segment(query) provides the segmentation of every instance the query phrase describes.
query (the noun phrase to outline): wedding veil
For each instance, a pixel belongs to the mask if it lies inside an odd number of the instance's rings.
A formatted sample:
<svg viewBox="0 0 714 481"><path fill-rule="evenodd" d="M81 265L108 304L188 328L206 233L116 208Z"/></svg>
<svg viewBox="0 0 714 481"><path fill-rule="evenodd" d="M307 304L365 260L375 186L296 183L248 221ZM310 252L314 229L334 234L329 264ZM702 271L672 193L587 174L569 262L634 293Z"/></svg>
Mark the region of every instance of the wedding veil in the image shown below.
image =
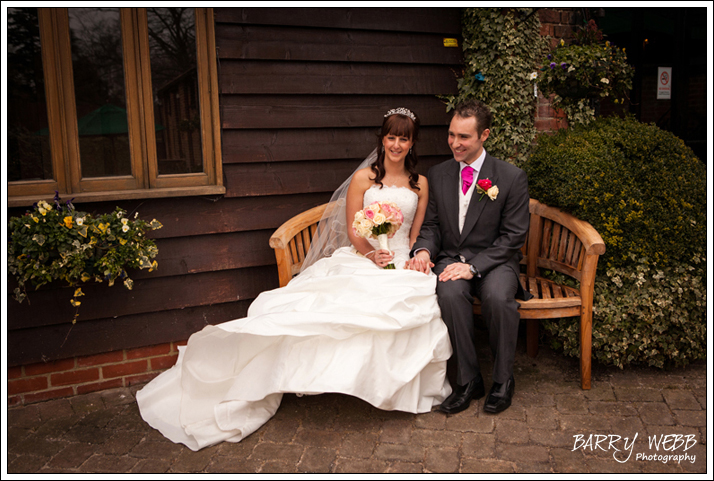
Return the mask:
<svg viewBox="0 0 714 481"><path fill-rule="evenodd" d="M351 228L351 224L346 217L346 197L348 188L353 177L356 172L371 165L377 158L377 148L375 148L357 167L333 194L329 204L320 220L308 252L299 271L302 272L323 257L329 257L339 248L351 245L347 232Z"/></svg>

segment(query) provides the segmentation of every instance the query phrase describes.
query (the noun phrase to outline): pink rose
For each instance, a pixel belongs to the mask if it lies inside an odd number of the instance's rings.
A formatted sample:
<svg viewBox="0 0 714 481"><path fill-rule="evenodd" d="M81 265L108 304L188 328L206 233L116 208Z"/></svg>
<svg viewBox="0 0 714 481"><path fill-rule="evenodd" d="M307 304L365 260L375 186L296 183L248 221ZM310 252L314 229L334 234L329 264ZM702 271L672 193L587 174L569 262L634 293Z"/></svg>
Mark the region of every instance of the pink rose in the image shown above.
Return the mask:
<svg viewBox="0 0 714 481"><path fill-rule="evenodd" d="M478 186L485 191L487 191L491 188L492 184L492 182L488 179L482 179L477 182Z"/></svg>
<svg viewBox="0 0 714 481"><path fill-rule="evenodd" d="M369 207L364 210L364 215L371 220L372 219L374 218L375 212Z"/></svg>

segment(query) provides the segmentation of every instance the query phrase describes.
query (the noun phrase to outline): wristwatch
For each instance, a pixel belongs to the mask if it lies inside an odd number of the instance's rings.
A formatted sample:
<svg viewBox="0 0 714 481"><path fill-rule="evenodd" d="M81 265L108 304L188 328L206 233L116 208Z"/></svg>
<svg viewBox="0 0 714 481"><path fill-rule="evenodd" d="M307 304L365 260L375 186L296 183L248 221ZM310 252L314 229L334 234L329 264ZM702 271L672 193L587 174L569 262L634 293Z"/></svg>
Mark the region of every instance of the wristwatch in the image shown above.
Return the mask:
<svg viewBox="0 0 714 481"><path fill-rule="evenodd" d="M479 273L477 268L474 266L469 264L470 272L474 277L479 277Z"/></svg>

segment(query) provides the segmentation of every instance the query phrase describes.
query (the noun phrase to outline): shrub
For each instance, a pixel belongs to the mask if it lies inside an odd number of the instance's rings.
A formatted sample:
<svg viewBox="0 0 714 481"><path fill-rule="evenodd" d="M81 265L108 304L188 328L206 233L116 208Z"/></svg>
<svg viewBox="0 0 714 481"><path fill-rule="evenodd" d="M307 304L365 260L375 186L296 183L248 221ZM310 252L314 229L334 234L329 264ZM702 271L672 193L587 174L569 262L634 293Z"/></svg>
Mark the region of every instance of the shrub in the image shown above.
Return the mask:
<svg viewBox="0 0 714 481"><path fill-rule="evenodd" d="M706 240L706 167L678 137L653 125L643 124L631 118L623 119L614 117L598 120L589 126L560 131L552 136L541 135L533 155L524 167L529 176L529 194L545 204L558 207L592 224L604 239L607 251L598 269L603 274L607 268L629 266L632 253L638 258L644 257L662 267L691 259L697 248L704 248Z"/></svg>
<svg viewBox="0 0 714 481"><path fill-rule="evenodd" d="M631 118L597 119L589 125L539 137L533 156L524 167L528 174L530 195L548 205L557 207L591 223L603 237L607 251L600 259L595 287L595 306L593 316L593 357L599 361L621 367L634 362L661 367L686 364L706 356L706 167L679 138L654 126L640 123ZM553 347L562 347L567 355L578 355L578 327L576 321L544 322L547 333L551 334Z"/></svg>

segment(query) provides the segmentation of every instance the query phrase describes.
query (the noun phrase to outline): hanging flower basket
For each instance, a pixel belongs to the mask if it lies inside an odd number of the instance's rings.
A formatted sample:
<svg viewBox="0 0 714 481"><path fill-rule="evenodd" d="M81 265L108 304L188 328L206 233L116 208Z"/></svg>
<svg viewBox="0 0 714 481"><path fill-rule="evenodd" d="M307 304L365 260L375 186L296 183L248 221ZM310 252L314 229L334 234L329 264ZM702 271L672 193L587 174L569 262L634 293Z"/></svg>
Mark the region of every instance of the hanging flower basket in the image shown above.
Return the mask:
<svg viewBox="0 0 714 481"><path fill-rule="evenodd" d="M607 41L602 41L602 34L592 19L587 27L581 30L570 45L563 40L547 55L540 70L538 85L542 93L547 96L555 94L554 105L562 103L564 108L578 104L582 104L583 100L611 97L615 103L622 103L632 87L632 79L634 75L634 68L627 63L626 52Z"/></svg>
<svg viewBox="0 0 714 481"><path fill-rule="evenodd" d="M37 288L54 281L65 281L71 286L79 286L70 302L76 309L81 305L80 297L84 295L80 286L90 281L107 282L110 287L119 277L127 289L133 289L133 281L127 274L127 269L157 269L157 264L155 260L158 250L153 240L146 238L147 231L162 228L161 223L156 220L147 222L138 218L138 213L131 218L119 207L114 212L97 216L84 212L77 211L71 201L63 203L56 192L53 205L43 200L36 204L22 216L10 218L8 225L8 270L16 279L19 286L14 292L14 298L20 303L27 297L26 288L28 284ZM76 322L78 310L72 322Z"/></svg>

